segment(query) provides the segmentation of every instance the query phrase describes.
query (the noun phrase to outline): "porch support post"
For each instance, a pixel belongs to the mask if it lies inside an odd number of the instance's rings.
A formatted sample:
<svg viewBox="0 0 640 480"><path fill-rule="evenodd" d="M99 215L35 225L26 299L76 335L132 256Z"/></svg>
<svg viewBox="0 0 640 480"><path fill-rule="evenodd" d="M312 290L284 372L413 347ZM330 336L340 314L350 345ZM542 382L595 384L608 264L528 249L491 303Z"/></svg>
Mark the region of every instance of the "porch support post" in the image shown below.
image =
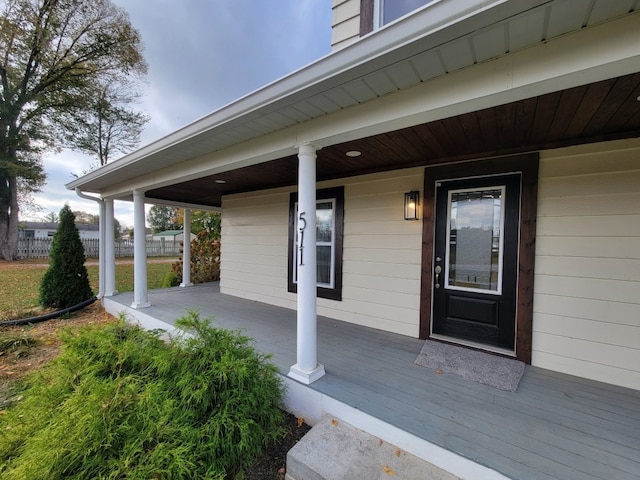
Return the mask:
<svg viewBox="0 0 640 480"><path fill-rule="evenodd" d="M131 307L135 309L145 308L150 306L148 299L147 268L146 247L145 210L145 199L144 192L139 190L133 190L133 196L134 218L134 300Z"/></svg>
<svg viewBox="0 0 640 480"><path fill-rule="evenodd" d="M99 209L99 234L98 257L98 272L99 278L98 285L99 289L96 298L103 298L105 290L105 254L104 246L105 244L105 204L104 199L85 194L78 188L75 189L77 195L81 198L97 202Z"/></svg>
<svg viewBox="0 0 640 480"><path fill-rule="evenodd" d="M316 149L313 145L305 144L298 148L299 168L298 199L298 216L297 220L298 242L297 281L297 363L291 367L288 376L305 384L310 384L325 374L324 366L317 363L317 307L316 296L317 292L316 247Z"/></svg>
<svg viewBox="0 0 640 480"><path fill-rule="evenodd" d="M190 246L191 240L190 236L191 234L191 209L184 209L183 241L183 254L182 258L183 262L182 277L182 282L179 287L186 287L194 285L192 284L190 276L191 268L190 264L191 250Z"/></svg>
<svg viewBox="0 0 640 480"><path fill-rule="evenodd" d="M104 242L104 270L105 274L104 287L104 296L113 296L118 294L116 287L115 262L115 236L114 213L114 203L113 199L104 199L104 234L103 238Z"/></svg>

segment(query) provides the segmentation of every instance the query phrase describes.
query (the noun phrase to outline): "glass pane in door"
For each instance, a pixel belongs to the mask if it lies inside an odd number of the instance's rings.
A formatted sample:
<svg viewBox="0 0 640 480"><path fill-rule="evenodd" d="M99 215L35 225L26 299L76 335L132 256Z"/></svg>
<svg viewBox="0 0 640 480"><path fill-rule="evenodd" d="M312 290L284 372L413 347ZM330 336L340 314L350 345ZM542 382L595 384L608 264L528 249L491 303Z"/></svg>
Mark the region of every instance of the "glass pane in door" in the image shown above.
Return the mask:
<svg viewBox="0 0 640 480"><path fill-rule="evenodd" d="M502 235L504 220L504 187L490 187L466 190L450 190L448 202L448 223L446 261L446 287L460 290L479 291L501 294L501 280L503 240Z"/></svg>

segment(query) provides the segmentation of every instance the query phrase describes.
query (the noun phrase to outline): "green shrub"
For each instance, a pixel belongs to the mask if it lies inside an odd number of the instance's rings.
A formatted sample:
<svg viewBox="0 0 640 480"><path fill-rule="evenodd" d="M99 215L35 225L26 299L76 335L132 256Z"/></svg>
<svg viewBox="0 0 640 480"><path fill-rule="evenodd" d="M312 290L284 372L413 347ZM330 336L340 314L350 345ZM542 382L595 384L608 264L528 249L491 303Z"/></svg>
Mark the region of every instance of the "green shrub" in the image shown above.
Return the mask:
<svg viewBox="0 0 640 480"><path fill-rule="evenodd" d="M64 334L64 349L62 355L39 375L32 377L20 403L7 409L0 420L0 476L5 480L20 479L213 479L234 478L250 464L263 447L283 433L283 418L280 408L281 386L274 366L267 362L267 357L256 352L247 338L237 333L209 327L209 319L200 320L198 312L190 312L177 323L194 333L193 337L163 341L158 335L121 322L101 327L89 327Z"/></svg>
<svg viewBox="0 0 640 480"><path fill-rule="evenodd" d="M59 215L60 221L58 228L53 237L50 254L49 267L45 273L40 284L40 304L45 307L64 309L78 304L92 297L93 293L90 286L87 271L84 264L85 260L84 249L77 229L75 225L75 217L69 206L65 205L61 210Z"/></svg>
<svg viewBox="0 0 640 480"><path fill-rule="evenodd" d="M165 275L162 282L162 287L165 288L174 287L179 285L180 281L174 271L170 271L165 274Z"/></svg>

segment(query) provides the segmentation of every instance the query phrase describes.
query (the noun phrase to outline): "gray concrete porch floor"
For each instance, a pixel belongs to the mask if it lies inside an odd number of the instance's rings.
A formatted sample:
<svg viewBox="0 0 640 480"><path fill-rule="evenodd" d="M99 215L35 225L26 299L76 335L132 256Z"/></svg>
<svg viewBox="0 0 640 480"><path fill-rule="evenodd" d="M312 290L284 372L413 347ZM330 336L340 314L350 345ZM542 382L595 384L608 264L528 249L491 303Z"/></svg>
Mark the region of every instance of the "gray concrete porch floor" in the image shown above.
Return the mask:
<svg viewBox="0 0 640 480"><path fill-rule="evenodd" d="M318 317L318 359L325 367L327 374L306 388L318 392L412 435L514 479L632 480L640 478L640 392L529 366L516 392L506 392L450 375L443 375L413 364L424 342L420 340L326 318ZM218 284L203 284L191 287L154 290L149 292L150 307L139 310L146 316L171 325L189 309L198 309L202 317L213 317L214 325L231 329L239 329L254 339L256 348L272 355L272 361L284 376L296 361L296 311L220 294ZM134 296L130 293L110 297L110 301L127 308Z"/></svg>

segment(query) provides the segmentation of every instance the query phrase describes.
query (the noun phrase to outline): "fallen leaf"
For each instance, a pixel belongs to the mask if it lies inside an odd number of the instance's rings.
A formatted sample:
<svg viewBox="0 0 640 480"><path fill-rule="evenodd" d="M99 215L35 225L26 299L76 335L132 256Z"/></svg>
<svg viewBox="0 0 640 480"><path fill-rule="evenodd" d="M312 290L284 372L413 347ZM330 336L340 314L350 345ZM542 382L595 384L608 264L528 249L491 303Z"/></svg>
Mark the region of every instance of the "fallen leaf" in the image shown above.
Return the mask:
<svg viewBox="0 0 640 480"><path fill-rule="evenodd" d="M339 422L335 419L333 419L332 422L333 426L337 426Z"/></svg>
<svg viewBox="0 0 640 480"><path fill-rule="evenodd" d="M304 423L304 418L302 417L298 417L297 420L297 426L298 428L302 426Z"/></svg>
<svg viewBox="0 0 640 480"><path fill-rule="evenodd" d="M384 441L380 439L379 442L379 446L382 446L384 442L382 442Z"/></svg>
<svg viewBox="0 0 640 480"><path fill-rule="evenodd" d="M434 372L438 375L442 375L443 373L443 371L441 370L437 370Z"/></svg>
<svg viewBox="0 0 640 480"><path fill-rule="evenodd" d="M384 466L383 468L384 472L391 476L395 476L396 474L394 470L387 466Z"/></svg>
<svg viewBox="0 0 640 480"><path fill-rule="evenodd" d="M397 457L400 457L401 455L401 450L399 449L397 449L395 453Z"/></svg>
<svg viewBox="0 0 640 480"><path fill-rule="evenodd" d="M4 410L0 410L0 415L5 415L6 413L6 411Z"/></svg>

